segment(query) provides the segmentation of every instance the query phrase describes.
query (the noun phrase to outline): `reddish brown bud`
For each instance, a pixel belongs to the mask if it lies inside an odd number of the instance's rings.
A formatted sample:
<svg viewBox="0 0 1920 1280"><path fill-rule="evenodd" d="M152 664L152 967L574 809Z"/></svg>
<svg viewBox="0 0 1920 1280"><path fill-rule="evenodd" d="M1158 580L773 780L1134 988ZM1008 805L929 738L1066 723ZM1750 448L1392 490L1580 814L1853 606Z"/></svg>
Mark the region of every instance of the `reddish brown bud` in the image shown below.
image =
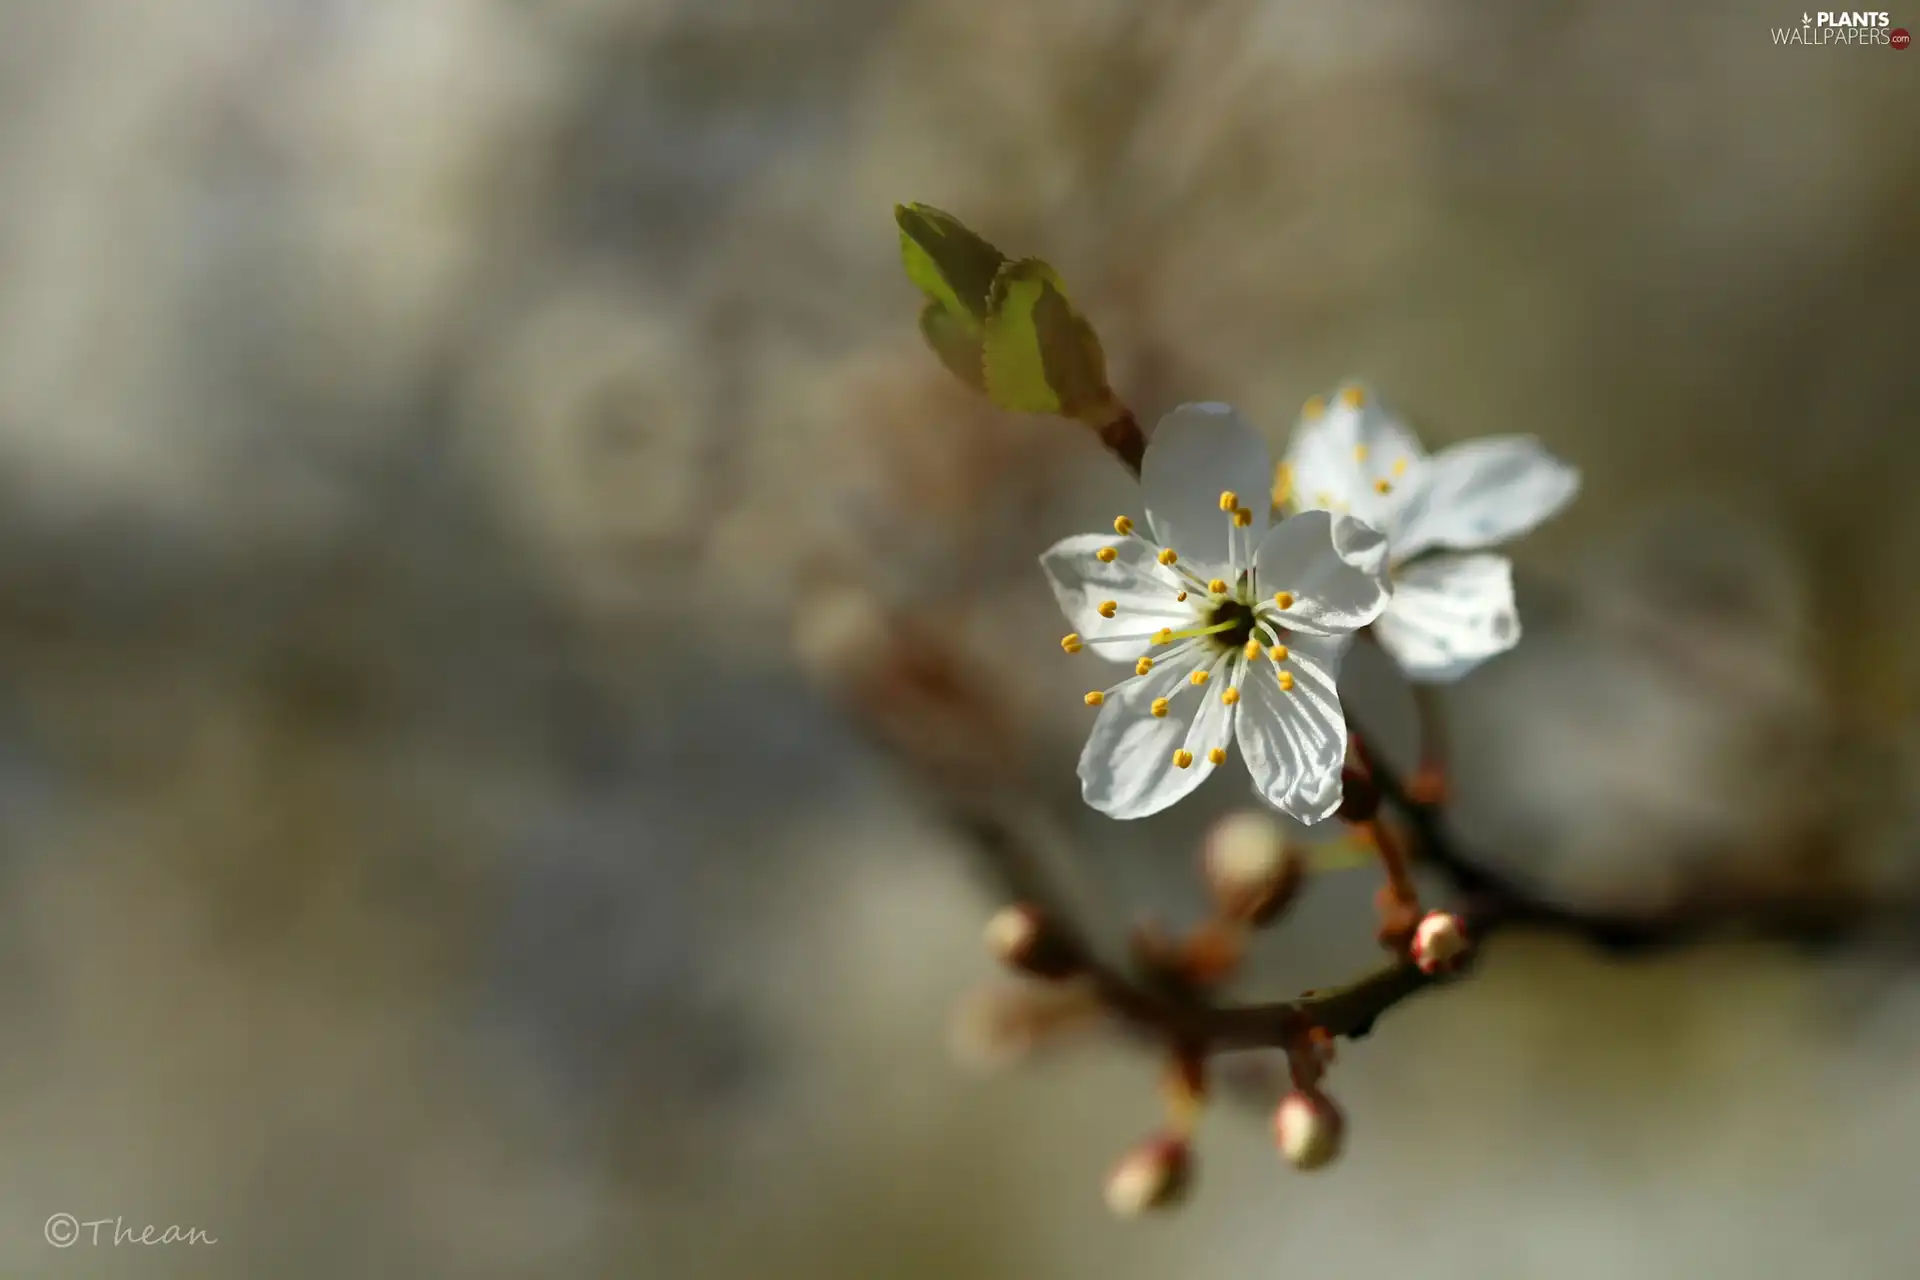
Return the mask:
<svg viewBox="0 0 1920 1280"><path fill-rule="evenodd" d="M1425 974L1434 975L1454 969L1470 949L1470 943L1460 918L1450 912L1435 911L1427 914L1415 929L1410 947L1410 957Z"/></svg>
<svg viewBox="0 0 1920 1280"><path fill-rule="evenodd" d="M1331 1099L1316 1090L1295 1090L1284 1096L1275 1113L1274 1122L1276 1142L1283 1156L1298 1169L1308 1171L1323 1167L1339 1155L1343 1145L1345 1123L1343 1115Z"/></svg>
<svg viewBox="0 0 1920 1280"><path fill-rule="evenodd" d="M1166 1133L1148 1139L1132 1149L1115 1167L1106 1182L1105 1197L1108 1207L1118 1217L1135 1217L1152 1210L1172 1207L1184 1199L1191 1185L1193 1163L1189 1145L1182 1139Z"/></svg>
<svg viewBox="0 0 1920 1280"><path fill-rule="evenodd" d="M1077 950L1049 926L1043 914L1030 905L1016 904L1002 909L990 919L984 931L984 938L989 951L1000 962L1018 971L1042 978L1057 979L1075 975L1083 969Z"/></svg>
<svg viewBox="0 0 1920 1280"><path fill-rule="evenodd" d="M1203 868L1220 913L1228 919L1258 926L1269 923L1283 911L1297 892L1305 873L1305 862L1298 852L1289 848L1284 830L1272 816L1256 811L1247 811L1228 815L1212 827L1203 850Z"/></svg>

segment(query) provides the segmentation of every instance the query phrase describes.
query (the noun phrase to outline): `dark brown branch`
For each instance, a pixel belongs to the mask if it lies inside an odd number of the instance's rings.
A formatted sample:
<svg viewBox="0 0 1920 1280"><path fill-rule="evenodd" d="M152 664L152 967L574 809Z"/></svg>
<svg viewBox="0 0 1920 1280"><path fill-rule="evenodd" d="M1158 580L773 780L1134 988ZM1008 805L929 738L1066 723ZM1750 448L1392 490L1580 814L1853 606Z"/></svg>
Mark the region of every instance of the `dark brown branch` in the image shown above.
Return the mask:
<svg viewBox="0 0 1920 1280"><path fill-rule="evenodd" d="M1076 950L1082 970L1112 1014L1138 1028L1173 1043L1202 1045L1214 1051L1286 1047L1314 1027L1334 1036L1357 1038L1368 1033L1377 1017L1402 999L1438 981L1403 960L1387 964L1343 986L1305 993L1296 999L1239 1006L1222 1006L1204 1002L1197 993L1170 991L1156 983L1138 980L1104 961L1078 927L1058 906L1061 901L1024 836L1008 821L983 807L950 801L942 806L949 821L995 869L1001 879L1019 898L1043 911L1058 940Z"/></svg>
<svg viewBox="0 0 1920 1280"><path fill-rule="evenodd" d="M1404 780L1376 757L1370 762L1382 799L1405 825L1416 862L1438 873L1454 892L1469 935L1478 940L1507 929L1533 929L1572 937L1618 958L1659 954L1721 937L1744 936L1807 946L1828 946L1860 933L1891 908L1850 894L1792 898L1732 892L1702 882L1670 908L1642 913L1585 910L1556 901L1520 879L1486 865L1461 849L1446 829L1441 808L1413 798Z"/></svg>

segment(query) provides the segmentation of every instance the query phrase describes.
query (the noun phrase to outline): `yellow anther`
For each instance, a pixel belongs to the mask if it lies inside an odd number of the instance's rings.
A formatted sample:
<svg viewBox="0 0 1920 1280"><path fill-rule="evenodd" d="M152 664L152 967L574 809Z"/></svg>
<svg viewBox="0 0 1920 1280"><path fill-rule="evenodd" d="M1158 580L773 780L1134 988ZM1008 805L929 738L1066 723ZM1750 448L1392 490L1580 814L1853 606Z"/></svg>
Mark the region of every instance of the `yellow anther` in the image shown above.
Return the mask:
<svg viewBox="0 0 1920 1280"><path fill-rule="evenodd" d="M1177 553L1171 547L1160 550L1157 558L1159 563L1164 566L1170 566L1176 563L1178 559Z"/></svg>
<svg viewBox="0 0 1920 1280"><path fill-rule="evenodd" d="M1164 718L1169 712L1169 700L1163 697L1154 700L1150 705L1150 713L1157 718Z"/></svg>
<svg viewBox="0 0 1920 1280"><path fill-rule="evenodd" d="M1254 513L1249 508L1241 507L1235 509L1232 515L1233 523L1236 527L1245 528L1251 525Z"/></svg>
<svg viewBox="0 0 1920 1280"><path fill-rule="evenodd" d="M1153 660L1149 657L1143 656L1137 661L1135 669L1138 676L1145 676L1150 672L1153 666Z"/></svg>
<svg viewBox="0 0 1920 1280"><path fill-rule="evenodd" d="M1323 490L1315 494L1315 503L1317 507L1331 509L1335 501L1334 497L1330 492Z"/></svg>
<svg viewBox="0 0 1920 1280"><path fill-rule="evenodd" d="M1177 768L1184 769L1190 767L1193 761L1192 753L1184 749L1177 749L1173 754L1172 761Z"/></svg>
<svg viewBox="0 0 1920 1280"><path fill-rule="evenodd" d="M1222 748L1216 746L1208 750L1208 759L1210 763L1216 766L1224 764L1227 757L1226 751Z"/></svg>
<svg viewBox="0 0 1920 1280"><path fill-rule="evenodd" d="M1249 661L1255 660L1261 655L1262 647L1260 640L1250 638L1245 644L1243 650L1244 657Z"/></svg>
<svg viewBox="0 0 1920 1280"><path fill-rule="evenodd" d="M1117 549L1111 546L1100 548L1096 553L1096 558L1104 563L1113 563L1117 558L1118 553Z"/></svg>
<svg viewBox="0 0 1920 1280"><path fill-rule="evenodd" d="M1302 416L1309 421L1319 418L1325 411L1327 402L1320 396L1316 395L1309 398L1304 404L1301 411Z"/></svg>
<svg viewBox="0 0 1920 1280"><path fill-rule="evenodd" d="M1169 628L1164 628L1152 634L1151 643L1158 646L1170 644L1173 639L1173 630Z"/></svg>
<svg viewBox="0 0 1920 1280"><path fill-rule="evenodd" d="M1295 598L1291 592L1283 590L1275 593L1273 600L1277 607L1284 609L1292 607Z"/></svg>
<svg viewBox="0 0 1920 1280"><path fill-rule="evenodd" d="M1107 600L1100 603L1097 607L1097 612L1104 618L1112 619L1117 611L1117 601Z"/></svg>
<svg viewBox="0 0 1920 1280"><path fill-rule="evenodd" d="M1268 650L1268 657L1276 663L1285 661L1289 655L1289 650L1285 644L1276 644Z"/></svg>
<svg viewBox="0 0 1920 1280"><path fill-rule="evenodd" d="M1104 693L1100 691L1091 691L1084 695L1083 701L1087 707L1097 707L1103 704L1104 700Z"/></svg>
<svg viewBox="0 0 1920 1280"><path fill-rule="evenodd" d="M1228 586L1224 579L1218 578L1212 578L1208 584L1208 591L1213 594L1224 594L1228 591Z"/></svg>
<svg viewBox="0 0 1920 1280"><path fill-rule="evenodd" d="M1340 400L1346 407L1356 409L1361 407L1365 402L1365 392L1358 386L1348 386L1341 391Z"/></svg>
<svg viewBox="0 0 1920 1280"><path fill-rule="evenodd" d="M1394 463L1392 469L1393 475L1397 477L1403 476L1407 470L1409 465L1409 460L1405 457L1400 457Z"/></svg>
<svg viewBox="0 0 1920 1280"><path fill-rule="evenodd" d="M1218 501L1219 510L1226 514L1235 510L1239 505L1238 496L1236 492L1229 490L1221 492Z"/></svg>
<svg viewBox="0 0 1920 1280"><path fill-rule="evenodd" d="M1188 597L1188 593L1184 590L1177 592L1176 599L1177 602L1184 602Z"/></svg>
<svg viewBox="0 0 1920 1280"><path fill-rule="evenodd" d="M1367 459L1369 452L1369 447L1365 444L1360 444L1355 446L1354 453L1354 458L1357 463L1364 463Z"/></svg>
<svg viewBox="0 0 1920 1280"><path fill-rule="evenodd" d="M1082 638L1076 633L1070 633L1063 637L1060 643L1064 652L1071 654L1079 652L1083 646Z"/></svg>
<svg viewBox="0 0 1920 1280"><path fill-rule="evenodd" d="M1278 679L1279 686L1282 691L1291 691L1294 686L1294 677L1291 672L1282 670L1279 674Z"/></svg>
<svg viewBox="0 0 1920 1280"><path fill-rule="evenodd" d="M1237 687L1230 687L1222 691L1221 698L1222 704L1230 706L1235 705L1240 699L1240 693Z"/></svg>
<svg viewBox="0 0 1920 1280"><path fill-rule="evenodd" d="M1192 685L1197 687L1205 684L1209 678L1209 672L1203 669L1192 672L1189 678Z"/></svg>
<svg viewBox="0 0 1920 1280"><path fill-rule="evenodd" d="M1116 517L1113 523L1113 527L1116 533L1123 536L1130 534L1133 530L1134 525L1131 519L1124 515Z"/></svg>
<svg viewBox="0 0 1920 1280"><path fill-rule="evenodd" d="M1384 479L1376 480L1374 487L1377 493L1384 495L1388 494L1391 490L1392 486L1388 480Z"/></svg>
<svg viewBox="0 0 1920 1280"><path fill-rule="evenodd" d="M1276 468L1271 500L1274 506L1284 506L1290 501L1293 492L1294 476L1292 465L1283 461Z"/></svg>

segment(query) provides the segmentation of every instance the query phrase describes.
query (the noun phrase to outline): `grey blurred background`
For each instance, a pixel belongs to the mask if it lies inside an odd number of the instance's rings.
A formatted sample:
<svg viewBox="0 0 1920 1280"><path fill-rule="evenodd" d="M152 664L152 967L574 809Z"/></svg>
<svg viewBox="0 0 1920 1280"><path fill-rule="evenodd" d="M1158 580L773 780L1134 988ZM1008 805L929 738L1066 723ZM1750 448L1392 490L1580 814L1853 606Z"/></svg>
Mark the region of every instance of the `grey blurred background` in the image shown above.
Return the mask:
<svg viewBox="0 0 1920 1280"><path fill-rule="evenodd" d="M1920 52L1775 47L1768 31L1799 14L1751 4L985 0L6 0L0 40L0 1270L28 1276L1253 1276L1305 1267L1352 1276L1910 1276L1920 1237L1908 1184L1920 1125L1913 942L1897 918L1838 956L1732 945L1626 966L1550 940L1503 940L1473 983L1393 1013L1332 1077L1353 1124L1348 1158L1314 1179L1280 1166L1257 1108L1208 1117L1197 1203L1165 1224L1112 1225L1098 1202L1105 1166L1155 1122L1151 1061L1101 1050L983 1081L948 1053L948 1011L988 969L975 939L992 902L970 862L802 677L787 637L824 565L961 625L1017 704L1114 918L1182 908L1199 823L1243 795L1223 781L1177 813L1121 828L1073 810L1080 690L1032 556L1123 508L1127 485L1090 438L986 409L920 350L889 216L895 200L925 200L1062 269L1143 417L1186 399L1231 399L1281 438L1301 399L1350 374L1373 379L1435 446L1473 434L1532 431L1586 472L1579 504L1518 549L1527 641L1455 690L1462 825L1480 852L1585 903L1654 908L1703 881L1902 902L1920 866L1916 303L1920 303ZM1341 977L1366 929L1367 872L1330 877L1268 958L1271 992ZM217 1245L48 1247L41 1224L54 1214L202 1227Z"/></svg>

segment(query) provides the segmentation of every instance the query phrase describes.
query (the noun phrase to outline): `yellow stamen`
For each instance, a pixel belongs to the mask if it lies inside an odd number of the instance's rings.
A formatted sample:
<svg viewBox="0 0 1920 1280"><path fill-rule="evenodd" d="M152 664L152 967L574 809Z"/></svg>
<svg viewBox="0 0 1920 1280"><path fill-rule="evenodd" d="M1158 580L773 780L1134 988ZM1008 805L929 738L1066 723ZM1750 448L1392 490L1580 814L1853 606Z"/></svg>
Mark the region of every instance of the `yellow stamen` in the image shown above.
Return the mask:
<svg viewBox="0 0 1920 1280"><path fill-rule="evenodd" d="M1100 603L1097 607L1097 612L1104 618L1112 619L1117 611L1117 601L1108 600Z"/></svg>
<svg viewBox="0 0 1920 1280"><path fill-rule="evenodd" d="M1238 507L1238 496L1234 491L1226 490L1221 493L1218 500L1219 510L1225 513L1230 513Z"/></svg>
<svg viewBox="0 0 1920 1280"><path fill-rule="evenodd" d="M1216 766L1224 764L1227 757L1226 751L1222 748L1216 746L1208 750L1208 759L1210 763Z"/></svg>
<svg viewBox="0 0 1920 1280"><path fill-rule="evenodd" d="M1235 509L1232 515L1233 523L1236 527L1245 528L1251 525L1253 517L1252 509L1241 507Z"/></svg>
<svg viewBox="0 0 1920 1280"><path fill-rule="evenodd" d="M1160 551L1157 558L1159 563L1164 566L1170 566L1176 563L1178 559L1177 553L1170 547Z"/></svg>
<svg viewBox="0 0 1920 1280"><path fill-rule="evenodd" d="M1320 396L1314 395L1305 402L1301 411L1302 416L1309 421L1316 419L1324 413L1326 408L1326 401Z"/></svg>
<svg viewBox="0 0 1920 1280"><path fill-rule="evenodd" d="M1116 533L1123 536L1130 534L1134 526L1132 520L1124 514L1115 518L1113 526Z"/></svg>
<svg viewBox="0 0 1920 1280"><path fill-rule="evenodd" d="M1163 628L1151 636L1151 643L1158 646L1162 646L1172 643L1174 633L1171 628Z"/></svg>
<svg viewBox="0 0 1920 1280"><path fill-rule="evenodd" d="M1104 693L1100 691L1091 691L1085 694L1083 701L1087 707L1099 707L1104 701Z"/></svg>
<svg viewBox="0 0 1920 1280"><path fill-rule="evenodd" d="M1276 663L1284 661L1289 657L1289 650L1285 644L1276 644L1267 652L1270 659Z"/></svg>
<svg viewBox="0 0 1920 1280"><path fill-rule="evenodd" d="M1293 469L1290 463L1282 462L1276 468L1271 497L1272 505L1283 508L1291 499L1293 491L1294 477Z"/></svg>
<svg viewBox="0 0 1920 1280"><path fill-rule="evenodd" d="M1150 705L1150 713L1157 718L1163 718L1169 713L1169 700L1163 697L1154 700Z"/></svg>
<svg viewBox="0 0 1920 1280"><path fill-rule="evenodd" d="M1362 388L1358 386L1348 386L1340 392L1340 401L1349 408L1359 409L1365 402L1365 394Z"/></svg>
<svg viewBox="0 0 1920 1280"><path fill-rule="evenodd" d="M1096 553L1096 558L1104 563L1113 563L1117 558L1117 549L1111 546L1100 548Z"/></svg>
<svg viewBox="0 0 1920 1280"><path fill-rule="evenodd" d="M1173 754L1173 763L1177 768L1186 769L1192 764L1193 758L1192 753L1184 749L1177 749Z"/></svg>
<svg viewBox="0 0 1920 1280"><path fill-rule="evenodd" d="M1137 675L1144 676L1150 672L1153 666L1153 660L1149 657L1143 656L1137 661L1135 669Z"/></svg>
<svg viewBox="0 0 1920 1280"><path fill-rule="evenodd" d="M1399 477L1404 475L1409 465L1409 460L1405 457L1401 457L1394 462L1392 469L1394 476Z"/></svg>
<svg viewBox="0 0 1920 1280"><path fill-rule="evenodd" d="M1082 638L1076 633L1070 633L1063 637L1060 643L1064 652L1071 654L1079 652L1083 646Z"/></svg>
<svg viewBox="0 0 1920 1280"><path fill-rule="evenodd" d="M1257 660L1262 651L1261 642L1257 639L1249 639L1243 649L1244 657L1249 661Z"/></svg>
<svg viewBox="0 0 1920 1280"><path fill-rule="evenodd" d="M1224 579L1218 578L1209 580L1208 587L1209 592L1213 594L1226 594L1228 587Z"/></svg>
<svg viewBox="0 0 1920 1280"><path fill-rule="evenodd" d="M1176 602L1183 602L1188 598L1188 594L1184 589L1176 594Z"/></svg>
<svg viewBox="0 0 1920 1280"><path fill-rule="evenodd" d="M1205 684L1209 678L1209 672L1205 670L1196 670L1191 674L1189 678L1192 685L1197 687Z"/></svg>
<svg viewBox="0 0 1920 1280"><path fill-rule="evenodd" d="M1278 680L1279 686L1283 691L1291 691L1294 685L1294 677L1291 672L1282 670L1279 674Z"/></svg>
<svg viewBox="0 0 1920 1280"><path fill-rule="evenodd" d="M1360 444L1355 447L1354 452L1355 461L1359 463L1363 463L1367 460L1369 449L1366 444Z"/></svg>
<svg viewBox="0 0 1920 1280"><path fill-rule="evenodd" d="M1222 703L1229 706L1235 705L1240 699L1240 694L1237 687L1230 687L1222 692L1221 697Z"/></svg>
<svg viewBox="0 0 1920 1280"><path fill-rule="evenodd" d="M1392 487L1389 481L1385 479L1376 480L1375 487L1376 492L1382 495L1386 495L1390 492Z"/></svg>
<svg viewBox="0 0 1920 1280"><path fill-rule="evenodd" d="M1282 609L1291 608L1294 602L1294 595L1290 592L1283 590L1276 593L1273 598L1275 604Z"/></svg>

